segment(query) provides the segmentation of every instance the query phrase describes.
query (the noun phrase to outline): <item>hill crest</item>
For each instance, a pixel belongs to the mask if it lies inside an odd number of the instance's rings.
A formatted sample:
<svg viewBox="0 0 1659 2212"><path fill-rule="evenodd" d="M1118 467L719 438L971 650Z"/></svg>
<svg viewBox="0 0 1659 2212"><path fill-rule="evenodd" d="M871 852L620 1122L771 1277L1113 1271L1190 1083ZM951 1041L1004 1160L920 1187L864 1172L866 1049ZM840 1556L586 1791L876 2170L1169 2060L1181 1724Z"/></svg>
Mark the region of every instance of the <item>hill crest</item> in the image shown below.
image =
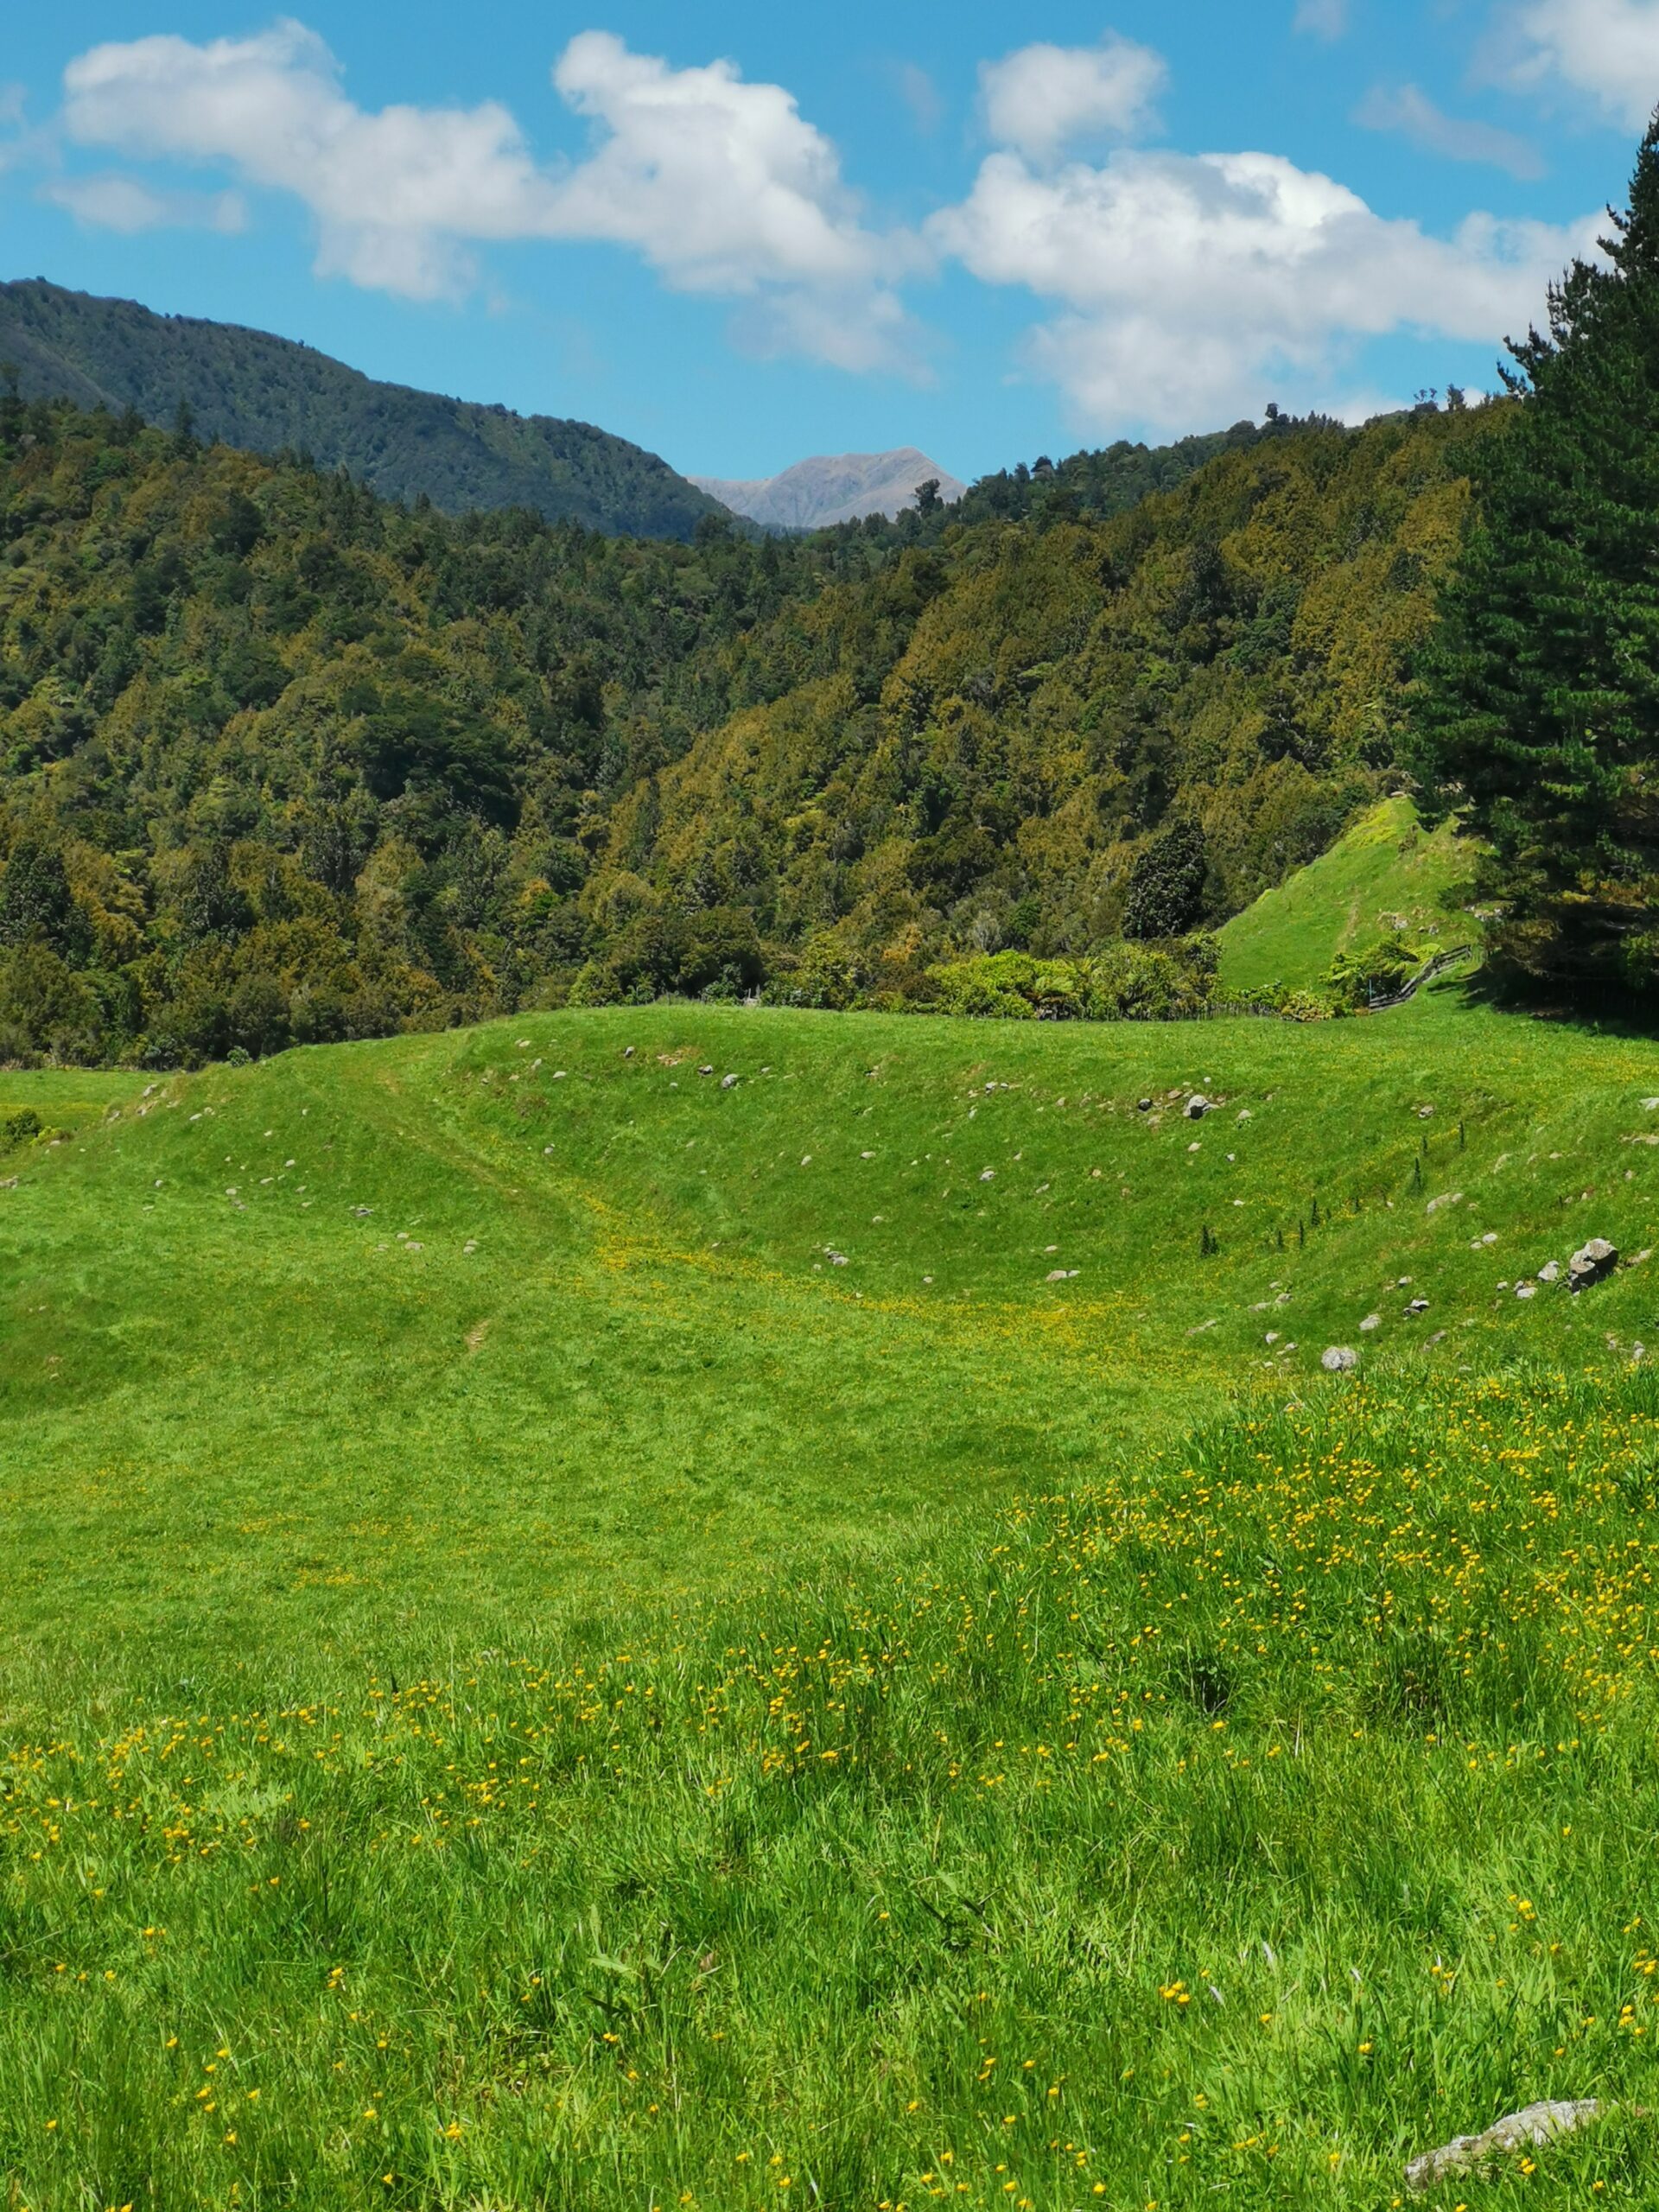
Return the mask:
<svg viewBox="0 0 1659 2212"><path fill-rule="evenodd" d="M121 413L130 408L156 426L170 426L183 404L206 439L254 452L306 451L326 468L344 467L385 497L413 501L423 494L446 512L524 506L552 521L572 520L608 533L685 539L719 505L654 454L591 424L460 400L375 379L302 343L238 325L158 315L134 302L95 297L36 279L0 283L0 359L14 365L24 398L64 398Z"/></svg>

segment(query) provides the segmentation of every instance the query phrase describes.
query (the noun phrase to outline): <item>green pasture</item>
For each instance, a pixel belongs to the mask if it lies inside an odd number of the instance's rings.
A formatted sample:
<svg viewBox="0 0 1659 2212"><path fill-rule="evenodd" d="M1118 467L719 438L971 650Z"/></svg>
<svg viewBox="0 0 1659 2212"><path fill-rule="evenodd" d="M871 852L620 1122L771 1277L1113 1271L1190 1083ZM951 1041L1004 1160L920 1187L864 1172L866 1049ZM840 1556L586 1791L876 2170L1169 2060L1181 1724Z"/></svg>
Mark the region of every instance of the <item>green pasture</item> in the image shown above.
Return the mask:
<svg viewBox="0 0 1659 2212"><path fill-rule="evenodd" d="M1446 2203L1659 2202L1649 2130L1656 1730L1654 1300L1659 1048L1473 1008L1447 986L1388 1016L1329 1024L1007 1025L667 1006L553 1014L179 1077L0 1075L0 1123L29 1106L47 1129L0 1157L0 2166L15 2207L733 2207L1393 2206L1407 2155L1537 2096L1604 2094L1621 2107L1599 2129ZM1537 1273L1599 1234L1630 1263L1579 1298Z"/></svg>
<svg viewBox="0 0 1659 2212"><path fill-rule="evenodd" d="M1339 951L1357 952L1398 929L1414 939L1451 946L1479 941L1479 925L1467 911L1475 856L1446 823L1431 831L1421 827L1409 798L1380 801L1322 855L1256 899L1218 931L1223 988L1243 995L1281 984L1303 990L1317 988Z"/></svg>

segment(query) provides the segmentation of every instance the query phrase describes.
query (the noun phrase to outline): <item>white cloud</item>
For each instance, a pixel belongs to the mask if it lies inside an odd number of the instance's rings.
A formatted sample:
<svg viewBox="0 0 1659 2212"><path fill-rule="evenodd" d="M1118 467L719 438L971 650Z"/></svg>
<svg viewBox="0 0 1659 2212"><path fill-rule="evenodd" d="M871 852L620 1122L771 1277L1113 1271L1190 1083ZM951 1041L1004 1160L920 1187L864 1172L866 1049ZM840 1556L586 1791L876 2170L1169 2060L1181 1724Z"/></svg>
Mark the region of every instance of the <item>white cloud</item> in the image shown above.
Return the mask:
<svg viewBox="0 0 1659 2212"><path fill-rule="evenodd" d="M1299 402L1340 408L1344 364L1361 342L1400 332L1489 343L1538 315L1547 284L1574 251L1592 250L1597 221L1562 229L1471 215L1449 241L1429 237L1413 221L1383 219L1341 184L1272 155L1122 151L1102 168L1076 163L1048 176L1007 152L988 156L966 202L936 217L929 228L935 245L986 283L1024 286L1061 310L1032 340L1035 366L1063 385L1082 422L1102 429L1130 422L1186 429L1257 410L1274 385L1288 378Z"/></svg>
<svg viewBox="0 0 1659 2212"><path fill-rule="evenodd" d="M141 180L114 173L58 181L41 188L41 197L68 212L80 223L129 235L162 227L200 228L233 235L247 227L247 209L240 195L232 192L211 194L156 192Z"/></svg>
<svg viewBox="0 0 1659 2212"><path fill-rule="evenodd" d="M1508 78L1519 89L1535 89L1557 84L1587 98L1610 118L1636 131L1644 128L1659 98L1659 0L1528 0L1510 9L1500 22L1500 35L1509 49Z"/></svg>
<svg viewBox="0 0 1659 2212"><path fill-rule="evenodd" d="M1298 0L1294 27L1299 32L1332 42L1344 35L1350 26L1350 0Z"/></svg>
<svg viewBox="0 0 1659 2212"><path fill-rule="evenodd" d="M1406 85L1395 89L1375 86L1355 110L1353 120L1363 129L1401 134L1424 150L1447 159L1497 166L1519 179L1532 180L1543 175L1544 165L1537 150L1526 138L1477 120L1455 118L1442 111L1416 86Z"/></svg>
<svg viewBox="0 0 1659 2212"><path fill-rule="evenodd" d="M515 238L607 240L633 248L677 288L741 299L768 345L803 346L853 368L892 362L904 349L904 321L889 282L916 250L867 231L841 176L836 151L779 86L745 83L728 61L677 71L598 31L574 38L555 67L552 81L568 105L598 125L599 143L585 161L556 167L537 162L511 111L493 100L467 109L393 106L371 113L347 99L328 48L304 26L286 19L258 35L198 44L168 35L93 48L66 71L64 124L71 140L137 156L226 165L250 185L290 193L306 204L318 225L317 270L423 300L462 293L477 280L476 245Z"/></svg>
<svg viewBox="0 0 1659 2212"><path fill-rule="evenodd" d="M980 79L987 129L994 143L1014 148L1036 162L1047 162L1082 139L1130 136L1149 121L1151 105L1164 86L1167 73L1163 58L1151 49L1110 33L1095 48L1066 48L1036 42L980 67Z"/></svg>

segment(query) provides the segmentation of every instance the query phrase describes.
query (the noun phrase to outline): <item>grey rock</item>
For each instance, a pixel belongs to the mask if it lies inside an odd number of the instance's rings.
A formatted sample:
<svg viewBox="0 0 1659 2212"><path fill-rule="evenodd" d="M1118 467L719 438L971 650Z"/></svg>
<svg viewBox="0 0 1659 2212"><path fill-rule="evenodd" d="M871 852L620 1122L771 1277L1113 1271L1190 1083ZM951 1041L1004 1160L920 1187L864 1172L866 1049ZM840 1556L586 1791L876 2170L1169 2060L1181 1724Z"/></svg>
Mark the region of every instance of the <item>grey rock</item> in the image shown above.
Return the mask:
<svg viewBox="0 0 1659 2212"><path fill-rule="evenodd" d="M1526 1300L1535 1298L1537 1294L1537 1287L1535 1283L1523 1281L1516 1287L1515 1294L1517 1299Z"/></svg>
<svg viewBox="0 0 1659 2212"><path fill-rule="evenodd" d="M712 1065L703 1065L699 1067L697 1071L700 1076L705 1077L711 1076L715 1071Z"/></svg>
<svg viewBox="0 0 1659 2212"><path fill-rule="evenodd" d="M1429 1300L1421 1297L1411 1300L1404 1310L1408 1315L1421 1315L1428 1310Z"/></svg>
<svg viewBox="0 0 1659 2212"><path fill-rule="evenodd" d="M1187 1099L1184 1110L1185 1117L1194 1121L1200 1120L1213 1109L1213 1103L1202 1094L1195 1093Z"/></svg>
<svg viewBox="0 0 1659 2212"><path fill-rule="evenodd" d="M1137 1110L1143 1112L1150 1111L1154 1102L1149 1098L1143 1097L1137 1101Z"/></svg>
<svg viewBox="0 0 1659 2212"><path fill-rule="evenodd" d="M1427 2192L1446 2179L1480 2173L1507 2156L1545 2146L1555 2138L1576 2131L1601 2117L1605 2107L1598 2099L1575 2101L1545 2101L1504 2117L1480 2134L1463 2136L1411 2160L1404 2170L1407 2186L1416 2193Z"/></svg>
<svg viewBox="0 0 1659 2212"><path fill-rule="evenodd" d="M1607 1239L1598 1237L1588 1240L1573 1255L1568 1264L1569 1286L1574 1293L1603 1281L1617 1267L1618 1256L1617 1249Z"/></svg>
<svg viewBox="0 0 1659 2212"><path fill-rule="evenodd" d="M1553 1259L1547 1262L1536 1271L1538 1281L1552 1284L1560 1279L1561 1271L1560 1263Z"/></svg>
<svg viewBox="0 0 1659 2212"><path fill-rule="evenodd" d="M1358 1365L1358 1353L1351 1348L1333 1346L1326 1349L1321 1355L1321 1367L1332 1373L1352 1370Z"/></svg>
<svg viewBox="0 0 1659 2212"><path fill-rule="evenodd" d="M721 1087L724 1090L728 1090L736 1086L741 1079L735 1073L728 1073L722 1077Z"/></svg>
<svg viewBox="0 0 1659 2212"><path fill-rule="evenodd" d="M1381 1317L1376 1313L1372 1313L1363 1319L1359 1325L1361 1331L1368 1332L1376 1330L1381 1325Z"/></svg>

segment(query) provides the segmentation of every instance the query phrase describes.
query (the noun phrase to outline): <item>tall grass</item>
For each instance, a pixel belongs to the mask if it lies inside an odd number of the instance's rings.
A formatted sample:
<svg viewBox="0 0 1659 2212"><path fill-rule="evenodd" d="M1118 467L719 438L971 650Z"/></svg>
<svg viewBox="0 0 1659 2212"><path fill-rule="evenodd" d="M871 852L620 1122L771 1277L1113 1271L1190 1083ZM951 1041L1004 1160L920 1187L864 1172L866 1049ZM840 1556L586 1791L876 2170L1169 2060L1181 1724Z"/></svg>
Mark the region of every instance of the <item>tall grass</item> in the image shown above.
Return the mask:
<svg viewBox="0 0 1659 2212"><path fill-rule="evenodd" d="M403 1673L420 1633L242 1669L232 1647L190 1678L100 1685L94 1662L45 1736L12 1745L0 1802L0 2161L29 2212L89 2206L737 2207L1392 2205L1407 2153L1545 2094L1652 2103L1659 1982L1650 1942L1659 1631L1652 1614L1659 1390L1643 1370L1432 1377L1415 1366L1221 1420L1179 1452L1116 1453L1084 1490L1027 1499L831 1581L766 1581L697 1605L606 1611L532 1645L487 1616L443 1668ZM1652 2204L1655 2145L1630 2113L1461 2201Z"/></svg>

